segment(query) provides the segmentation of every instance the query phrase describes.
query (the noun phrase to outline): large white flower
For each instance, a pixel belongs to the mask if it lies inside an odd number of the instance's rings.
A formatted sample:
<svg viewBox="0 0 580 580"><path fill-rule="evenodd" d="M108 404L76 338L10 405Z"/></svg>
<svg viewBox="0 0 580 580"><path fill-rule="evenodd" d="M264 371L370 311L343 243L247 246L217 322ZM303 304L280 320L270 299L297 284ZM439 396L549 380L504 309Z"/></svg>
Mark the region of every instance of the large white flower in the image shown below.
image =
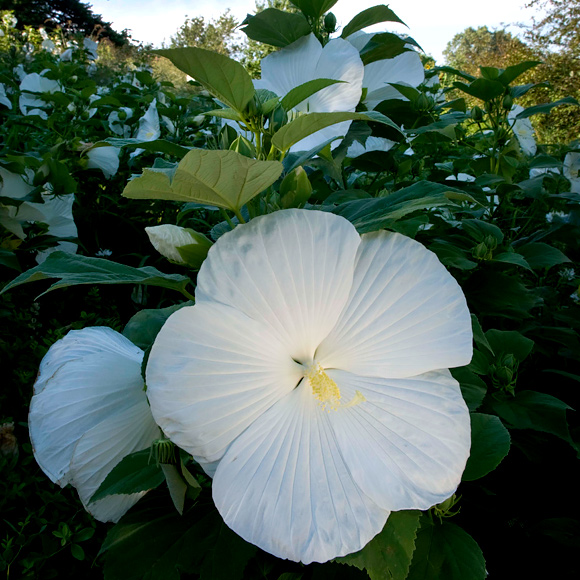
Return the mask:
<svg viewBox="0 0 580 580"><path fill-rule="evenodd" d="M146 112L139 120L139 127L135 136L135 138L141 141L152 141L158 139L161 133L160 128L159 116L156 105L156 99L153 99Z"/></svg>
<svg viewBox="0 0 580 580"><path fill-rule="evenodd" d="M161 434L152 417L146 398L140 370L144 352L118 333L107 327L95 327L70 332L51 347L41 363L30 406L29 429L36 461L51 480L63 487L69 483L76 488L86 509L101 521L117 521L145 492L128 495L112 495L92 503L88 501L115 465L128 454L147 448Z"/></svg>
<svg viewBox="0 0 580 580"><path fill-rule="evenodd" d="M260 217L222 236L211 249L199 273L195 304L171 315L154 342L147 368L147 391L154 417L165 433L178 445L192 454L213 477L213 500L228 526L248 541L277 556L306 563L323 561L359 550L381 530L392 510L426 509L452 495L459 483L470 449L470 418L458 385L446 368L468 364L473 353L470 316L460 287L432 252L408 237L383 231L359 236L352 224L343 218L321 211L287 210Z"/></svg>
<svg viewBox="0 0 580 580"><path fill-rule="evenodd" d="M326 88L316 93L298 105L295 110L298 113L313 112L354 112L362 94L363 65L357 50L347 42L341 39L333 40L323 47L313 34L301 38L283 49L269 55L261 61L262 78L254 83L257 88L267 89L282 97L294 88L314 79L325 78L346 81ZM309 150L331 138L345 136L351 122L342 122L319 131L294 145L292 151Z"/></svg>
<svg viewBox="0 0 580 580"><path fill-rule="evenodd" d="M514 105L508 114L508 121L513 125L512 129L523 152L527 155L534 156L537 150L537 145L534 137L535 133L531 122L529 118L520 119L516 119L517 115L525 109L519 105Z"/></svg>
<svg viewBox="0 0 580 580"><path fill-rule="evenodd" d="M129 125L125 124L125 121L131 118L133 114L133 110L127 107L120 107L119 110L115 110L110 113L108 117L108 124L111 131L123 138L129 138L131 130Z"/></svg>
<svg viewBox="0 0 580 580"><path fill-rule="evenodd" d="M45 70L41 74L33 73L24 76L20 84L20 88L21 94L19 98L19 106L23 115L38 115L44 119L48 119L48 114L43 108L47 107L48 103L38 96L35 96L34 93L53 93L62 89L57 81L49 79L44 76Z"/></svg>
<svg viewBox="0 0 580 580"><path fill-rule="evenodd" d="M423 83L425 79L424 69L418 53L413 49L389 59L384 59L373 62L364 66L364 72L363 87L367 89L366 97L363 101L368 109L372 109L383 100L392 99L407 100L403 95L388 83L404 84L412 87L416 87ZM359 52L364 48L375 34L359 31L346 38Z"/></svg>

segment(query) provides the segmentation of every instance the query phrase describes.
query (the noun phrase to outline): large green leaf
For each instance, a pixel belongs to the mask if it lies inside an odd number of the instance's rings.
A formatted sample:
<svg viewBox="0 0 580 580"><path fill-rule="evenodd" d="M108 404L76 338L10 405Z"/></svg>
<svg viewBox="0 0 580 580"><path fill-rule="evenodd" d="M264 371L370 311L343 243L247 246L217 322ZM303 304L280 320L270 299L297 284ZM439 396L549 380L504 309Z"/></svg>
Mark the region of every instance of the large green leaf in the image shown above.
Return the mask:
<svg viewBox="0 0 580 580"><path fill-rule="evenodd" d="M398 55L413 49L408 48L407 44L413 44L418 46L416 42L410 38L403 38L394 33L386 32L374 34L371 39L363 48L360 52L361 60L365 66L379 60L395 58Z"/></svg>
<svg viewBox="0 0 580 580"><path fill-rule="evenodd" d="M334 84L346 82L334 79L319 78L308 81L292 89L281 99L280 103L286 112L295 107L309 97L323 89Z"/></svg>
<svg viewBox="0 0 580 580"><path fill-rule="evenodd" d="M533 242L517 248L517 252L523 256L532 269L548 269L554 266L572 261L558 249L543 242Z"/></svg>
<svg viewBox="0 0 580 580"><path fill-rule="evenodd" d="M512 66L508 67L498 76L497 80L502 83L506 87L517 78L528 70L542 64L541 61L525 61Z"/></svg>
<svg viewBox="0 0 580 580"><path fill-rule="evenodd" d="M493 354L486 353L487 358L491 363L495 360L500 360L504 355L509 354L513 355L520 362L524 360L530 353L534 345L534 341L524 336L520 333L516 331L502 331L495 329L491 329L484 333Z"/></svg>
<svg viewBox="0 0 580 580"><path fill-rule="evenodd" d="M509 433L498 417L479 413L471 413L471 452L462 478L465 482L475 480L484 476L496 468L509 451L511 442Z"/></svg>
<svg viewBox="0 0 580 580"><path fill-rule="evenodd" d="M360 551L337 559L335 561L356 567L367 572L371 580L405 580L411 563L415 546L416 533L419 526L420 511L401 511L399 512L392 512L383 530L376 536Z"/></svg>
<svg viewBox="0 0 580 580"><path fill-rule="evenodd" d="M178 68L196 80L221 101L238 112L242 112L253 96L255 91L251 78L242 65L224 55L205 49L194 47L184 47L186 48L164 49L153 51L158 55L166 57Z"/></svg>
<svg viewBox="0 0 580 580"><path fill-rule="evenodd" d="M190 149L169 141L161 139L150 141L143 141L133 138L115 138L111 137L104 140L106 142L116 147L139 148L149 151L154 152L166 153L178 158L182 158Z"/></svg>
<svg viewBox="0 0 580 580"><path fill-rule="evenodd" d="M305 14L313 18L318 18L328 11L339 0L291 0L292 4L298 7Z"/></svg>
<svg viewBox="0 0 580 580"><path fill-rule="evenodd" d="M248 15L242 24L241 30L251 39L267 44L278 47L284 47L294 42L303 36L310 34L311 29L305 17L301 14L290 13L273 8L268 8L254 15Z"/></svg>
<svg viewBox="0 0 580 580"><path fill-rule="evenodd" d="M187 154L179 164L172 180L167 174L145 169L143 175L130 181L122 192L125 197L136 199L160 199L208 204L237 212L246 203L277 180L284 168L279 161L261 161L252 159L233 151L225 151L194 149Z"/></svg>
<svg viewBox="0 0 580 580"><path fill-rule="evenodd" d="M528 390L515 393L515 397L510 397L503 400L492 400L490 404L493 410L511 427L517 429L530 429L553 434L570 443L571 441L566 415L566 411L571 408L564 402L548 394Z"/></svg>
<svg viewBox="0 0 580 580"><path fill-rule="evenodd" d="M123 335L137 346L143 350L147 350L153 343L158 333L170 315L183 307L194 304L190 301L159 309L143 309L131 317L123 330Z"/></svg>
<svg viewBox="0 0 580 580"><path fill-rule="evenodd" d="M466 367L459 367L450 370L453 377L459 382L462 395L470 411L475 411L481 404L487 392L487 386L483 380Z"/></svg>
<svg viewBox="0 0 580 580"><path fill-rule="evenodd" d="M188 277L177 274L165 274L152 267L134 268L105 259L88 257L58 251L50 254L43 263L23 273L3 288L0 293L4 292L24 283L57 278L60 280L52 284L41 296L53 290L70 286L90 284L142 284L168 288L184 293L186 286L191 282Z"/></svg>
<svg viewBox="0 0 580 580"><path fill-rule="evenodd" d="M341 122L360 120L358 121L377 122L389 126L400 132L399 127L387 117L374 111L364 113L348 112L338 112L312 113L301 115L277 131L272 138L272 144L280 150L285 151L303 139L322 129Z"/></svg>
<svg viewBox="0 0 580 580"><path fill-rule="evenodd" d="M151 456L150 449L147 449L131 454L122 459L112 470L107 476L93 495L90 501L93 502L110 495L119 494L130 494L153 489L160 485L165 479L162 471Z"/></svg>
<svg viewBox="0 0 580 580"><path fill-rule="evenodd" d="M426 515L421 517L421 527L417 535L416 546L410 570L406 580L484 580L486 576L485 561L480 548L473 538L457 525L445 521L442 523L430 521Z"/></svg>
<svg viewBox="0 0 580 580"><path fill-rule="evenodd" d="M352 19L342 30L341 37L345 38L352 34L369 26L383 22L397 22L403 24L405 24L387 5L376 5L361 12L356 15Z"/></svg>
<svg viewBox="0 0 580 580"><path fill-rule="evenodd" d="M529 107L525 109L516 116L516 119L520 119L527 118L533 115L540 114L547 114L555 107L563 105L579 105L578 101L571 97L566 97L554 102L541 104Z"/></svg>
<svg viewBox="0 0 580 580"><path fill-rule="evenodd" d="M106 580L179 580L182 572L199 575L202 580L240 580L247 562L255 553L257 548L241 539L225 525L215 509L205 513L193 508L186 509L181 517L168 501L150 493L137 506L123 517L108 533L101 551L105 560L104 575Z"/></svg>
<svg viewBox="0 0 580 580"><path fill-rule="evenodd" d="M464 83L457 81L453 83L454 87L459 89L468 94L484 101L488 101L503 94L506 90L503 84L498 81L481 78L478 78L468 85Z"/></svg>
<svg viewBox="0 0 580 580"><path fill-rule="evenodd" d="M341 204L331 211L336 214L346 218L355 226L360 234L388 227L394 222L415 211L444 206L456 205L453 200L472 199L467 195L446 185L425 181L421 181L400 190L385 197L356 200Z"/></svg>

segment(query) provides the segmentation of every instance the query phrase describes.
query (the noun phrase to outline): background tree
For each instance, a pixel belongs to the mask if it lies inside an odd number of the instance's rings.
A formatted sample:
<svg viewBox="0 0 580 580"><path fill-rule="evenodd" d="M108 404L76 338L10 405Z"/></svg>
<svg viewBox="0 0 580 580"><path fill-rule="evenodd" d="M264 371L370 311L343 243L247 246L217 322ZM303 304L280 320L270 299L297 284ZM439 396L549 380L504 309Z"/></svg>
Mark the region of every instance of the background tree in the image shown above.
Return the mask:
<svg viewBox="0 0 580 580"><path fill-rule="evenodd" d="M538 95L538 102L546 102L570 95L580 101L580 0L532 0L526 7L541 9L541 16L533 19L533 25L526 30L526 39L533 48L540 52L544 63L533 77L536 82L549 81L554 90L542 89ZM580 138L580 106L566 106L554 109L549 116L538 116L537 129L546 141L555 141L567 143Z"/></svg>
<svg viewBox="0 0 580 580"><path fill-rule="evenodd" d="M0 0L0 10L12 10L18 20L17 28L23 29L25 25L37 28L42 26L50 30L60 28L66 32L75 33L81 33L87 36L97 33L100 38L107 38L117 45L123 45L129 42L130 36L126 30L119 33L112 29L110 23L103 21L102 16L92 12L90 5L79 0Z"/></svg>
<svg viewBox="0 0 580 580"><path fill-rule="evenodd" d="M202 48L230 56L234 56L240 51L241 47L236 30L238 23L228 9L216 19L206 22L203 16L191 18L186 16L186 21L170 39L169 48L194 47Z"/></svg>

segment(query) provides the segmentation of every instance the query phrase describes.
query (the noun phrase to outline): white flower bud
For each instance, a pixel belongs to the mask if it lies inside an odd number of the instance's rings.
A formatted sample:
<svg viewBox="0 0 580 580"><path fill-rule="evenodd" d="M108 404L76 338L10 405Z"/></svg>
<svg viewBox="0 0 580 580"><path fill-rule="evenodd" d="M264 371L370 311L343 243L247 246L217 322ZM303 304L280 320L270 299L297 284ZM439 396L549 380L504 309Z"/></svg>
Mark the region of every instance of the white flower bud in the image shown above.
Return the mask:
<svg viewBox="0 0 580 580"><path fill-rule="evenodd" d="M169 224L158 225L160 226L146 227L145 230L154 248L162 255L173 262L184 265L189 265L195 268L199 267L205 258L212 244L210 240L201 234L191 229ZM180 252L180 250L187 246L187 250Z"/></svg>

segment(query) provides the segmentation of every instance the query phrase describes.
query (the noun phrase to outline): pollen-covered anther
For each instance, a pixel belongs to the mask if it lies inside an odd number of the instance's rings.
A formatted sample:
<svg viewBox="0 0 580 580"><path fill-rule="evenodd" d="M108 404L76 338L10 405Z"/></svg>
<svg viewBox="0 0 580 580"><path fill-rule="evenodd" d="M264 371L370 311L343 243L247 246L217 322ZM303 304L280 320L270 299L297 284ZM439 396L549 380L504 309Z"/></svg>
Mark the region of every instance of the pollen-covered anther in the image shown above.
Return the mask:
<svg viewBox="0 0 580 580"><path fill-rule="evenodd" d="M352 400L346 403L341 402L341 393L335 381L329 377L320 364L314 363L306 371L305 376L309 381L314 396L320 403L323 409L327 411L350 407L358 404L366 400L358 390Z"/></svg>

